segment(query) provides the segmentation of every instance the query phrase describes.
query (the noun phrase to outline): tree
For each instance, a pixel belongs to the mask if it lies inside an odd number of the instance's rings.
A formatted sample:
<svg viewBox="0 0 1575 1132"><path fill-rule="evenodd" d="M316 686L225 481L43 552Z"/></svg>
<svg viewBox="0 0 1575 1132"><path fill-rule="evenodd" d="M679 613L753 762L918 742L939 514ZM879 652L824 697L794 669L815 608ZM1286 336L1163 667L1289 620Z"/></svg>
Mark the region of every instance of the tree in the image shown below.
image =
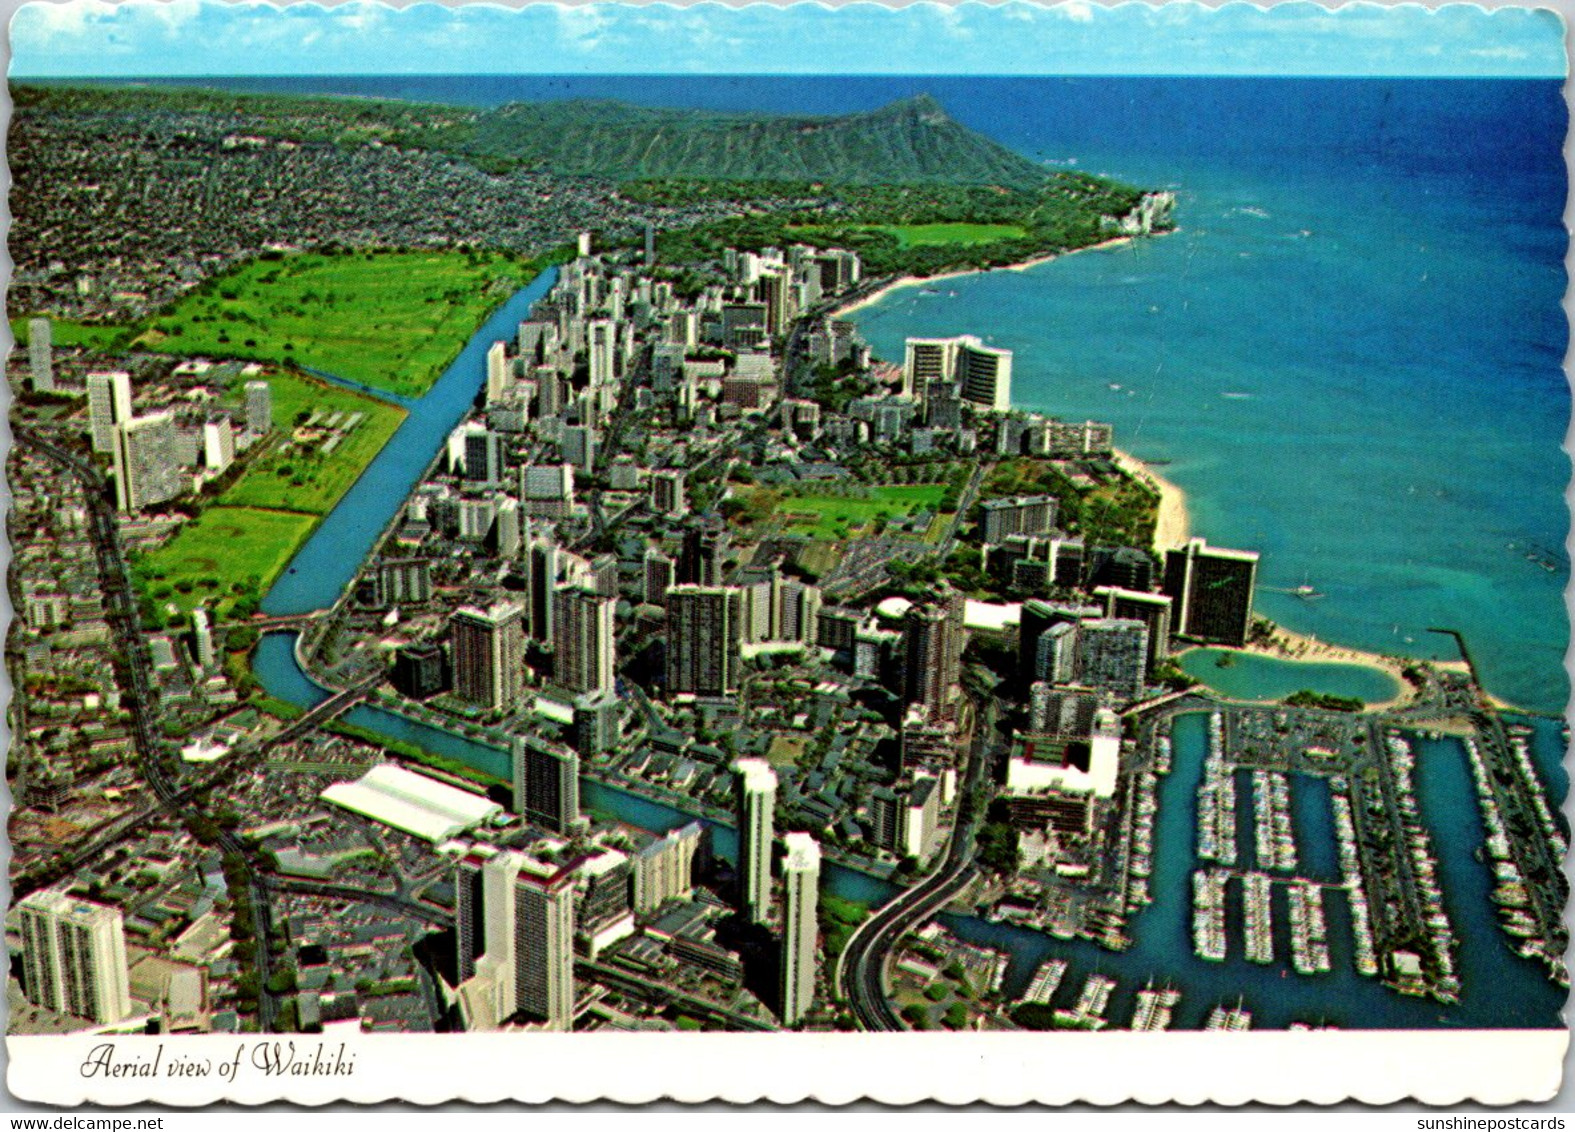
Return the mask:
<svg viewBox="0 0 1575 1132"><path fill-rule="evenodd" d="M981 865L995 872L1005 875L1014 875L1021 863L1018 833L1014 827L1005 822L991 821L983 826L978 836L978 859Z"/></svg>

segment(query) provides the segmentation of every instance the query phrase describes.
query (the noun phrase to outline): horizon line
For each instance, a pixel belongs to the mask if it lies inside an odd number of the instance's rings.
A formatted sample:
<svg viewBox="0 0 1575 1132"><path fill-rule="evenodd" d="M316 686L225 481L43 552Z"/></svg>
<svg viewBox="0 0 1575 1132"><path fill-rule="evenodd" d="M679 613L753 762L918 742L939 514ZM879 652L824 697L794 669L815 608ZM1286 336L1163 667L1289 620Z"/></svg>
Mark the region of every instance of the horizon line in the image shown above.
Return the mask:
<svg viewBox="0 0 1575 1132"><path fill-rule="evenodd" d="M535 71L507 72L433 71L313 71L87 74L20 73L8 70L7 81L122 81L151 82L214 79L372 78L379 79L420 78L539 78L574 79L623 78L699 79L708 78L808 78L931 79L1222 79L1320 80L1325 79L1386 81L1565 81L1573 77L1569 72L1535 74L1322 72L1224 71L1166 72L1081 71L1045 72L923 71L809 71L787 70L738 71Z"/></svg>

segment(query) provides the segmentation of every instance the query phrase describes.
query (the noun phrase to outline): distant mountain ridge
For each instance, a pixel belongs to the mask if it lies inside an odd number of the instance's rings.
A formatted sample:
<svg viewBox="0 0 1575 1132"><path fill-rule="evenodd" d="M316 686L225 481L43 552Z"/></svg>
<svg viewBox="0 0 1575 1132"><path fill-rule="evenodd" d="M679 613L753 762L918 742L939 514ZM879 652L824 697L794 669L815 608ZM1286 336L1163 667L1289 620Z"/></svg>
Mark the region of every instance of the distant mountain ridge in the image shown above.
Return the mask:
<svg viewBox="0 0 1575 1132"><path fill-rule="evenodd" d="M647 178L814 181L860 184L911 183L999 184L1025 188L1045 181L1047 172L1027 159L953 120L933 98L920 94L868 112L828 117L788 116L651 108L606 100L508 104L427 135L432 147L497 162L573 175L598 175L620 180Z"/></svg>
<svg viewBox="0 0 1575 1132"><path fill-rule="evenodd" d="M17 110L91 115L184 114L216 115L263 135L309 143L380 144L446 153L497 174L518 170L619 181L661 179L894 184L996 185L1030 190L1046 182L1050 171L952 119L935 99L922 93L870 111L831 116L814 116L649 107L603 99L508 103L491 109L348 97L250 94L197 88L49 85L12 84Z"/></svg>

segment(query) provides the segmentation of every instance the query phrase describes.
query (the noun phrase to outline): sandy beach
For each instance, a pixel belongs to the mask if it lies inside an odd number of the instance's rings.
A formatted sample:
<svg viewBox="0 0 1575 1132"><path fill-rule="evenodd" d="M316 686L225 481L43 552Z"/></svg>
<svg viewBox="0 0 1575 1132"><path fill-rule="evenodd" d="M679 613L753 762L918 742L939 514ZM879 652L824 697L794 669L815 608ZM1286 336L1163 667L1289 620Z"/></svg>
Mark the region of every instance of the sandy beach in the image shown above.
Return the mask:
<svg viewBox="0 0 1575 1132"><path fill-rule="evenodd" d="M1390 674L1399 685L1399 693L1390 700L1368 704L1367 711L1380 711L1405 706L1415 697L1416 689L1403 675L1404 669L1415 661L1388 656L1330 643L1276 625L1273 632L1266 641L1251 641L1243 651L1289 660L1314 663L1343 663L1377 668ZM1458 662L1447 662L1439 667L1448 667Z"/></svg>
<svg viewBox="0 0 1575 1132"><path fill-rule="evenodd" d="M1381 711L1404 706L1413 700L1417 690L1402 676L1405 668L1416 661L1333 644L1277 626L1267 641L1250 644L1245 651L1297 661L1346 663L1374 667L1392 674L1399 686L1399 694L1387 702L1370 704L1367 711ZM1150 485L1160 496L1154 536L1154 548L1159 552L1184 545L1192 535L1185 491L1129 452L1113 449L1113 461L1128 474ZM997 270L1024 271L1079 252L1109 249L1134 242L1132 237L1123 236L1068 252L1046 255L1019 263L972 271L960 271L925 277L902 276L864 298L835 309L832 316L840 318L874 304L896 290L917 286L933 286L950 279ZM1427 662L1440 669L1467 672L1464 660ZM1518 710L1512 705L1484 692L1489 704L1499 710Z"/></svg>
<svg viewBox="0 0 1575 1132"><path fill-rule="evenodd" d="M1115 462L1128 474L1152 487L1160 496L1153 546L1160 552L1184 545L1190 536L1190 520L1187 508L1185 491L1130 454L1115 448L1112 454Z"/></svg>
<svg viewBox="0 0 1575 1132"><path fill-rule="evenodd" d="M900 276L885 286L860 299L832 309L830 317L840 318L877 303L895 291L916 286L932 286L941 282L966 276L1002 270L1021 272L1056 260L1064 256L1117 247L1131 243L1134 237L1124 236L1069 251L1049 254L1017 263L973 270L956 271L930 276Z"/></svg>

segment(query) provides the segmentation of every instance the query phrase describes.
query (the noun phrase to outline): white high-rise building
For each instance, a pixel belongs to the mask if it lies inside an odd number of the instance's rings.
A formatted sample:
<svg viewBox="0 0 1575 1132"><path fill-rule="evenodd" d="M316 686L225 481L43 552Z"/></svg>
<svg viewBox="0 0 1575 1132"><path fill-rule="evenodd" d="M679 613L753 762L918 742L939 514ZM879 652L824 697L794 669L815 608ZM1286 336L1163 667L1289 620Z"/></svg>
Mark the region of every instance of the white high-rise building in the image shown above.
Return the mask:
<svg viewBox="0 0 1575 1132"><path fill-rule="evenodd" d="M743 758L734 763L733 769L737 777L737 805L739 846L737 866L739 870L741 909L754 923L765 923L769 916L771 901L771 856L774 837L774 815L778 777L765 760L756 758Z"/></svg>
<svg viewBox="0 0 1575 1132"><path fill-rule="evenodd" d="M704 835L704 828L700 822L693 822L652 842L633 857L633 909L638 916L654 912L671 900L690 897L693 887L694 862Z"/></svg>
<svg viewBox="0 0 1575 1132"><path fill-rule="evenodd" d="M48 890L32 893L18 903L22 941L24 989L28 1000L61 1014L87 1019L99 1025L120 1022L132 1013L123 919L120 910Z"/></svg>
<svg viewBox="0 0 1575 1132"><path fill-rule="evenodd" d="M509 387L511 374L506 353L506 344L502 341L497 341L490 347L486 356L486 405L491 406L502 400Z"/></svg>
<svg viewBox="0 0 1575 1132"><path fill-rule="evenodd" d="M964 338L957 348L956 367L961 399L993 412L1005 413L1011 410L1011 397L1012 351L984 346L977 338Z"/></svg>
<svg viewBox="0 0 1575 1132"><path fill-rule="evenodd" d="M543 862L511 849L489 857L477 852L463 860L455 876L467 883L461 903L461 973L473 969L458 988L461 1013L468 1030L493 1030L515 1017L560 1031L571 1029L575 1002L573 976L576 874L574 868ZM479 892L473 879L479 869ZM475 924L479 905L481 925Z"/></svg>
<svg viewBox="0 0 1575 1132"><path fill-rule="evenodd" d="M931 387L937 383L954 387L961 399L993 412L1009 412L1011 404L1012 351L986 346L977 336L965 335L946 339L908 338L906 343L902 390L903 396L920 399L927 405Z"/></svg>
<svg viewBox="0 0 1575 1132"><path fill-rule="evenodd" d="M909 398L923 397L931 382L949 382L954 378L957 338L936 339L908 338L905 343L905 356L903 372L902 395Z"/></svg>
<svg viewBox="0 0 1575 1132"><path fill-rule="evenodd" d="M271 388L268 382L259 380L247 382L245 386L245 410L247 431L256 436L264 435L272 429L272 405Z"/></svg>
<svg viewBox="0 0 1575 1132"><path fill-rule="evenodd" d="M550 1030L565 1032L572 1028L575 1001L574 978L575 871L525 857L517 874L514 887L513 950L515 1009L529 1019L545 1022Z"/></svg>
<svg viewBox="0 0 1575 1132"><path fill-rule="evenodd" d="M206 609L200 606L193 610L191 615L193 628L194 648L198 665L205 672L212 672L216 666L216 655L213 638L213 631Z"/></svg>
<svg viewBox="0 0 1575 1132"><path fill-rule="evenodd" d="M32 387L35 392L54 392L52 345L52 327L49 318L34 318L29 321L29 340L28 345Z"/></svg>
<svg viewBox="0 0 1575 1132"><path fill-rule="evenodd" d="M94 451L109 453L114 449L114 426L130 420L132 416L132 395L130 374L122 371L88 373L86 380L88 398L89 430Z"/></svg>
<svg viewBox="0 0 1575 1132"><path fill-rule="evenodd" d="M588 375L590 387L594 389L613 382L616 378L615 347L615 325L611 320L597 319L587 323L588 345Z"/></svg>
<svg viewBox="0 0 1575 1132"><path fill-rule="evenodd" d="M228 417L220 416L203 424L203 465L215 474L225 470L234 460L235 449L232 423Z"/></svg>
<svg viewBox="0 0 1575 1132"><path fill-rule="evenodd" d="M131 419L114 426L112 450L113 467L116 479L117 507L123 512L132 513L176 497L185 491L188 484L177 454L179 437L173 414L165 412Z"/></svg>
<svg viewBox="0 0 1575 1132"><path fill-rule="evenodd" d="M782 970L783 979L782 1022L789 1027L798 1024L809 1010L815 994L818 946L818 899L821 853L818 841L808 833L787 833L783 839L786 852L783 867L786 912L784 924Z"/></svg>

